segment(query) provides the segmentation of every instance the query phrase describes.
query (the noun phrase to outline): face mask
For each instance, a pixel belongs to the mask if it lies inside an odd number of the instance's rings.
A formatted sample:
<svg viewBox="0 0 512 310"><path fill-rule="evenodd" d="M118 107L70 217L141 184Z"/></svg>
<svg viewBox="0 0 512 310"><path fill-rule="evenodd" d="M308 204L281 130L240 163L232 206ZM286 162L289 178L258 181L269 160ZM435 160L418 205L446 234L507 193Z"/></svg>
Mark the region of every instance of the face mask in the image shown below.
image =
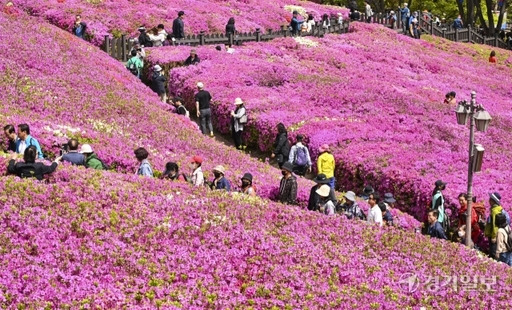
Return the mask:
<svg viewBox="0 0 512 310"><path fill-rule="evenodd" d="M287 175L287 171L282 171L282 175L285 176Z"/></svg>
<svg viewBox="0 0 512 310"><path fill-rule="evenodd" d="M462 231L458 231L458 235L459 237L463 237L464 236L464 232Z"/></svg>
<svg viewBox="0 0 512 310"><path fill-rule="evenodd" d="M215 179L216 178L218 178L222 175L220 173L216 172L214 172Z"/></svg>
<svg viewBox="0 0 512 310"><path fill-rule="evenodd" d="M242 181L242 186L245 187L249 186L250 184L250 183L246 181Z"/></svg>

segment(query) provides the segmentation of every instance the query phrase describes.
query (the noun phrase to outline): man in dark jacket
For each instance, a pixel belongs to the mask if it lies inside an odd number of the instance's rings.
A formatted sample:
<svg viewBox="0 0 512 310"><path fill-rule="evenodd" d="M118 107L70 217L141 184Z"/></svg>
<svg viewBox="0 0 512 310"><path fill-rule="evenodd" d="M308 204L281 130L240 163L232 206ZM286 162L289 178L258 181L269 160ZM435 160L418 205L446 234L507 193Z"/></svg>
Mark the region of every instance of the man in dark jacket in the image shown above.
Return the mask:
<svg viewBox="0 0 512 310"><path fill-rule="evenodd" d="M84 38L86 31L87 26L86 23L81 20L81 15L76 15L75 22L73 28L73 34L80 38L84 39Z"/></svg>
<svg viewBox="0 0 512 310"><path fill-rule="evenodd" d="M429 226L427 234L434 238L444 239L447 240L444 230L441 224L438 222L439 212L438 210L430 210L428 214L428 220Z"/></svg>
<svg viewBox="0 0 512 310"><path fill-rule="evenodd" d="M329 184L329 181L324 174L319 174L313 181L317 184L311 188L310 193L308 204L308 210L313 211L317 211L318 209L318 205L320 201L320 197L316 192L321 186L325 184ZM330 200L336 205L337 202L334 190L331 188L329 195L329 200Z"/></svg>
<svg viewBox="0 0 512 310"><path fill-rule="evenodd" d="M287 136L287 132L286 128L283 123L279 123L277 126L278 133L275 140L274 145L273 144L274 149L271 155L271 159L272 158L276 157L279 168L281 168L284 162L288 162L289 155L291 147Z"/></svg>
<svg viewBox="0 0 512 310"><path fill-rule="evenodd" d="M184 13L183 11L179 11L178 16L173 22L173 28L172 26L173 34L174 38L177 40L182 39L185 37L184 32L184 24L183 19Z"/></svg>
<svg viewBox="0 0 512 310"><path fill-rule="evenodd" d="M282 203L294 205L297 203L297 184L296 177L292 175L293 167L289 162L285 162L282 166L282 174L283 176L280 182L279 197L279 201Z"/></svg>
<svg viewBox="0 0 512 310"><path fill-rule="evenodd" d="M198 57L195 49L192 49L190 53L190 56L186 59L185 64L186 66L190 65L194 65L199 63L200 61L199 57Z"/></svg>
<svg viewBox="0 0 512 310"><path fill-rule="evenodd" d="M5 126L4 127L4 133L6 137L8 140L8 144L6 152L7 151L16 152L16 143L18 139L17 134L16 136L15 128L13 125L9 124Z"/></svg>
<svg viewBox="0 0 512 310"><path fill-rule="evenodd" d="M36 163L35 160L37 156L38 152L35 146L31 145L25 149L24 154L24 162L20 162L16 163L15 159L17 155L12 153L11 159L8 165L8 173L13 174L21 178L32 178L34 177L38 180L42 180L44 175L49 174L55 171L61 158L59 156L49 167L40 162Z"/></svg>
<svg viewBox="0 0 512 310"><path fill-rule="evenodd" d="M79 145L78 140L74 139L70 139L67 144L69 151L69 152L63 155L62 160L70 163L74 165L83 166L85 166L85 155L78 152L78 147Z"/></svg>
<svg viewBox="0 0 512 310"><path fill-rule="evenodd" d="M138 28L138 30L140 33L139 38L138 36L138 41L141 47L152 47L153 45L152 41L150 40L149 36L146 31L146 27L142 26Z"/></svg>
<svg viewBox="0 0 512 310"><path fill-rule="evenodd" d="M166 103L167 101L167 97L165 87L166 79L164 75L163 74L162 69L159 65L155 65L153 69L154 71L152 78L152 88L159 96L162 102Z"/></svg>
<svg viewBox="0 0 512 310"><path fill-rule="evenodd" d="M299 33L301 26L304 21L299 21L298 17L298 13L297 11L293 11L292 19L291 20L290 24L292 36L297 36Z"/></svg>

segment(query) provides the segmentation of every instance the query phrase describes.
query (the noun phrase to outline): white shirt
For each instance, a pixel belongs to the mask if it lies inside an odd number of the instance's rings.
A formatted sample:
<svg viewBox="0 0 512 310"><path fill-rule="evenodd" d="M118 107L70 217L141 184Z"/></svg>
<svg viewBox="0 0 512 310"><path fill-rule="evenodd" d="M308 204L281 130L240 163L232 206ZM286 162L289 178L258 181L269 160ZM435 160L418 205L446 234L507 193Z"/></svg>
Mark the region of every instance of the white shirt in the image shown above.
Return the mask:
<svg viewBox="0 0 512 310"><path fill-rule="evenodd" d="M19 151L19 154L24 154L24 152L27 146L26 144L26 140L20 140L18 151Z"/></svg>
<svg viewBox="0 0 512 310"><path fill-rule="evenodd" d="M203 175L201 167L199 167L193 172L192 177L192 182L194 185L195 186L202 186L204 183L204 175Z"/></svg>
<svg viewBox="0 0 512 310"><path fill-rule="evenodd" d="M377 204L371 208L371 209L368 216L368 222L371 223L378 223L380 227L381 226L383 225L383 221L382 212Z"/></svg>

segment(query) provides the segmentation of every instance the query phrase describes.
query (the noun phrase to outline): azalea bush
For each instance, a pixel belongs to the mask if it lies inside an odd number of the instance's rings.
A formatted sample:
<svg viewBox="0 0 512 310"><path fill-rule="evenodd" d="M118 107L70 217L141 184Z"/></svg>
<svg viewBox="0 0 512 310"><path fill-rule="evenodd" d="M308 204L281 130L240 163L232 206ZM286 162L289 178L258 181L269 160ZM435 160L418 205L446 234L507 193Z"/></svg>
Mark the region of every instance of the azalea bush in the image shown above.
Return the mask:
<svg viewBox="0 0 512 310"><path fill-rule="evenodd" d="M125 34L138 35L137 28L141 25L151 28L159 24L164 24L168 32L172 32L172 23L180 10L185 12L184 22L186 34L197 34L201 31L208 33L224 33L227 22L230 17L234 17L236 21L236 30L242 32L252 32L259 28L264 32L268 29L279 30L281 25L288 25L291 19L291 14L295 9L305 18L311 13L318 22L323 14L328 14L334 16L341 12L348 18L348 9L332 6L325 6L305 1L296 0L286 1L282 0L274 1L242 0L214 1L182 0L144 0L140 1L120 0L13 0L14 5L32 14L43 17L50 22L64 29L71 30L76 14L81 14L82 18L88 25L88 32L93 42L98 45L102 43L105 35L116 35Z"/></svg>
<svg viewBox="0 0 512 310"><path fill-rule="evenodd" d="M368 226L363 223L287 207L255 198L199 189L191 190L188 185L128 175L88 170L71 166L57 169L50 184L12 177L2 177L0 184L0 237L2 241L0 262L0 307L5 308L29 309L33 308L62 309L88 308L115 309L121 308L208 309L226 308L235 309L359 308L364 309L429 309L450 308L456 304L462 309L504 308L510 303L509 289L512 282L512 269L503 264L477 257L476 253L460 245L431 239L416 233Z"/></svg>
<svg viewBox="0 0 512 310"><path fill-rule="evenodd" d="M245 135L253 145L264 151L270 150L276 132L275 125L282 121L291 132L290 139L299 133L304 135L315 159L319 146L325 143L330 144L338 163L336 173L339 189L359 192L368 183L382 192L397 193L402 208L421 219L430 199L435 180L442 179L448 182L446 194L449 202L454 203L458 194L466 191L468 128L457 125L454 112L455 107L443 104L445 93L456 90L458 100L468 99L472 90L477 91L477 101L485 106L493 117L489 130L485 133L476 132L476 142L483 144L486 150L482 171L474 177L474 191L480 200L487 200L488 192L497 191L503 193L503 203L506 209L512 202L512 185L508 177L512 145L508 138L512 121L509 109L512 92L511 84L512 69L505 64L490 65L486 57L466 44L456 44L440 39L442 45L411 39L377 25L354 23L352 33L305 39L283 38L267 43L253 43L236 48L233 54L212 51L208 46L198 50L198 56L205 58L199 65L173 69L170 73L170 91L189 99L189 107L193 108L193 95L197 80L203 81L216 102L213 112L218 130L227 134L234 97L241 96L249 112L249 124ZM187 56L188 47L153 50L148 60L151 64L178 61ZM498 53L503 58L511 57L510 52L501 49Z"/></svg>

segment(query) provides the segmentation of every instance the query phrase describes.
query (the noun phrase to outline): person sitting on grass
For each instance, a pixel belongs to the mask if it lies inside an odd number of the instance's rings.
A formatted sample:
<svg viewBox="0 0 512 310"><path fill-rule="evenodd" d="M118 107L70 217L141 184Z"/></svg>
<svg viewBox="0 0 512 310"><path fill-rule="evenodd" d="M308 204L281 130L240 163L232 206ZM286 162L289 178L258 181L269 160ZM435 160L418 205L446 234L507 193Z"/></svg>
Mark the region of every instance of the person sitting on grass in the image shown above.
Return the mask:
<svg viewBox="0 0 512 310"><path fill-rule="evenodd" d="M16 163L15 159L17 156L16 152L12 154L8 166L8 173L13 174L21 178L35 178L38 180L42 180L45 175L53 173L56 169L62 157L57 157L55 161L49 166L45 165L40 162L36 163L35 161L38 153L36 146L31 145L25 149L23 157L24 162L20 162Z"/></svg>

